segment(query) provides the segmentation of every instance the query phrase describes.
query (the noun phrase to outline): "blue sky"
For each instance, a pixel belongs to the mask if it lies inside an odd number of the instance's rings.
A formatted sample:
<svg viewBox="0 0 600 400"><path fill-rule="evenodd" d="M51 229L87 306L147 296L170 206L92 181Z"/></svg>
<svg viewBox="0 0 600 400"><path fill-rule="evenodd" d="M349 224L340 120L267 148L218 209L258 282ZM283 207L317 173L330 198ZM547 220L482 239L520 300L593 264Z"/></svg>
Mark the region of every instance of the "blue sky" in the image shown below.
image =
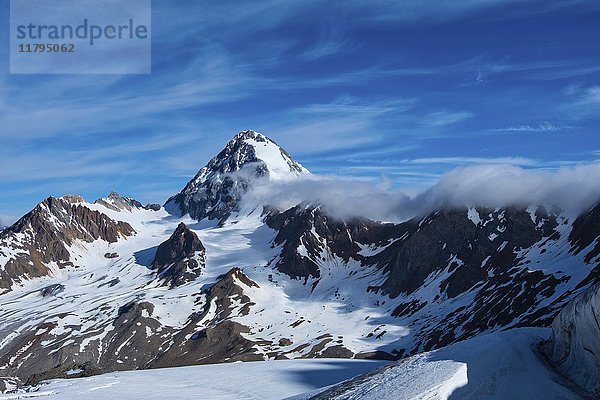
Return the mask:
<svg viewBox="0 0 600 400"><path fill-rule="evenodd" d="M114 190L144 202L163 202L182 187L236 133L250 128L268 135L314 173L390 182L393 188L423 189L435 183L442 174L458 166L504 163L529 169L552 170L561 166L595 162L600 154L600 141L597 136L600 123L600 3L594 1L488 0L440 1L428 0L349 2L292 0L242 1L152 1L152 75L9 75L8 2L4 2L0 11L2 49L0 69L0 215L21 216L49 195L80 194L92 201Z"/></svg>

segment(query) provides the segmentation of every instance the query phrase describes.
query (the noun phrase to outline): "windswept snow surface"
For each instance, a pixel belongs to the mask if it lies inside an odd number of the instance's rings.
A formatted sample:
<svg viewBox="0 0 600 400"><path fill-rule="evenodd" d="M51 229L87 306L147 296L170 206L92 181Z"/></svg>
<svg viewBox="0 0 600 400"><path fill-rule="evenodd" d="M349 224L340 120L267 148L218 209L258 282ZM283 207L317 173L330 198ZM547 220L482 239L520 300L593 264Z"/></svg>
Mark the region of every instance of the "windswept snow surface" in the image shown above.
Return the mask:
<svg viewBox="0 0 600 400"><path fill-rule="evenodd" d="M28 392L8 395L0 395L0 400L31 398L39 398L45 400L107 400L134 400L142 399L146 400L237 399L280 399L333 384L380 367L388 363L384 361L330 359L309 360L305 359L262 362L233 363L137 371L120 372L84 378L54 380L42 383Z"/></svg>
<svg viewBox="0 0 600 400"><path fill-rule="evenodd" d="M439 400L510 400L514 399L575 400L582 399L577 394L568 389L565 380L548 367L536 350L539 343L550 335L550 329L532 328L520 328L477 337L434 351L417 355L335 386L318 394L314 392L295 396L293 400L316 399Z"/></svg>

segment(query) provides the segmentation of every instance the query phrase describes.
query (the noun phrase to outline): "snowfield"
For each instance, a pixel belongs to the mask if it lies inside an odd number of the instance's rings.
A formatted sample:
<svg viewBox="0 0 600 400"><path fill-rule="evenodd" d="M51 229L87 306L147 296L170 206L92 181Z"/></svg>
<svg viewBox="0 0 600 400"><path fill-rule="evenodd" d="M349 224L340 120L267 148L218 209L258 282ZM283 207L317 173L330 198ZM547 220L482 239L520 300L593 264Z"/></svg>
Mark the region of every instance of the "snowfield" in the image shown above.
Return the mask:
<svg viewBox="0 0 600 400"><path fill-rule="evenodd" d="M428 400L509 400L529 399L552 400L582 400L580 396L568 388L565 379L550 369L543 358L537 351L538 344L550 336L550 329L542 328L521 328L477 337L430 352L416 355L363 376L358 377L321 392L295 396L293 400L319 399Z"/></svg>
<svg viewBox="0 0 600 400"><path fill-rule="evenodd" d="M334 384L357 375L373 370L388 363L384 361L334 359L303 359L260 362L234 363L111 373L92 377L71 379L60 379L42 383L28 392L0 396L0 400L35 398L46 400L140 400L241 399L280 399Z"/></svg>
<svg viewBox="0 0 600 400"><path fill-rule="evenodd" d="M102 400L107 399L124 400L143 399L148 400L187 399L275 399L306 400L310 399L399 400L508 400L528 399L559 400L580 400L585 399L570 389L565 379L551 369L537 351L538 344L550 336L550 328L520 328L477 337L434 351L417 355L395 363L383 361L336 359L306 359L220 364L149 370L119 372L84 378L60 379L44 382L26 392L0 395L0 400L34 398L58 400Z"/></svg>

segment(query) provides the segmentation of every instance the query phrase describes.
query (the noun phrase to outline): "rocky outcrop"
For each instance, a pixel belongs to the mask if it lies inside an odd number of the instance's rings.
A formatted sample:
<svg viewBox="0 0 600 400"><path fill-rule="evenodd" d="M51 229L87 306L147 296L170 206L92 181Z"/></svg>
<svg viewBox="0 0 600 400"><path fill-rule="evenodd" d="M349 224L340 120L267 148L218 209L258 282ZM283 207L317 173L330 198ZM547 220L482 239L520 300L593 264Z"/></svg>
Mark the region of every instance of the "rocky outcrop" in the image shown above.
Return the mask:
<svg viewBox="0 0 600 400"><path fill-rule="evenodd" d="M73 265L68 248L77 240L90 243L96 240L101 240L114 244L119 238L130 236L136 232L127 222L116 221L97 211L92 210L85 206L85 200L78 196L65 196L61 198L49 197L9 228L0 233L0 259L8 260L0 267L0 289L10 289L13 284L24 280L48 275L55 269Z"/></svg>
<svg viewBox="0 0 600 400"><path fill-rule="evenodd" d="M451 308L445 315L433 317L416 335L415 348L422 350L429 350L472 337L480 333L507 326L548 326L560 308L561 303L542 305L545 298L554 297L557 286L570 280L563 275L556 276L530 266L522 258L523 251L549 246L559 239L557 215L548 213L542 206L534 210L521 208L487 209L457 209L440 211L421 219L405 222L407 235L367 261L384 270L387 277L381 286L370 288L395 298L400 296L406 299L393 310L392 314L400 319L413 319L412 315L420 313L426 316L440 299L471 295L469 303ZM416 294L429 281L440 282L430 289L440 293L427 300Z"/></svg>
<svg viewBox="0 0 600 400"><path fill-rule="evenodd" d="M283 175L294 176L308 172L283 149L270 139L259 133L250 130L237 134L219 154L209 161L185 187L179 194L170 198L164 206L168 209L183 215L188 214L193 218L199 220L206 218L224 220L238 207L241 198L252 181L262 178L269 178L275 175Z"/></svg>
<svg viewBox="0 0 600 400"><path fill-rule="evenodd" d="M564 308L553 321L551 338L546 342L541 344L540 348L547 357L553 367L577 386L590 394L591 398L600 398L600 285L596 284L588 289Z"/></svg>
<svg viewBox="0 0 600 400"><path fill-rule="evenodd" d="M205 265L205 249L202 243L195 233L188 228L184 223L180 223L176 229L168 240L159 245L152 266L157 272L160 279L167 285L174 287L181 285L194 280L200 276Z"/></svg>

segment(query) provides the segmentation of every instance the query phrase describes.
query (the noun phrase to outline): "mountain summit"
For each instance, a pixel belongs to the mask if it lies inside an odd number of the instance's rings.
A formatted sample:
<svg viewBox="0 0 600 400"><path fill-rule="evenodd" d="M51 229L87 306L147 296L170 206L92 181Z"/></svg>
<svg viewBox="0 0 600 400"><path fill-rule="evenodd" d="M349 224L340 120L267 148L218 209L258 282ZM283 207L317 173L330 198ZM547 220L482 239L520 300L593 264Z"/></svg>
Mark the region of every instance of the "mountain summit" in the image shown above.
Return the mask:
<svg viewBox="0 0 600 400"><path fill-rule="evenodd" d="M248 130L237 134L226 146L222 151L208 162L185 187L180 193L170 198L164 206L171 211L179 212L183 215L189 213L192 218L199 220L206 218L224 220L235 210L241 197L255 179L285 180L296 178L303 174L309 174L308 170L295 160L282 148L269 138L252 130Z"/></svg>

